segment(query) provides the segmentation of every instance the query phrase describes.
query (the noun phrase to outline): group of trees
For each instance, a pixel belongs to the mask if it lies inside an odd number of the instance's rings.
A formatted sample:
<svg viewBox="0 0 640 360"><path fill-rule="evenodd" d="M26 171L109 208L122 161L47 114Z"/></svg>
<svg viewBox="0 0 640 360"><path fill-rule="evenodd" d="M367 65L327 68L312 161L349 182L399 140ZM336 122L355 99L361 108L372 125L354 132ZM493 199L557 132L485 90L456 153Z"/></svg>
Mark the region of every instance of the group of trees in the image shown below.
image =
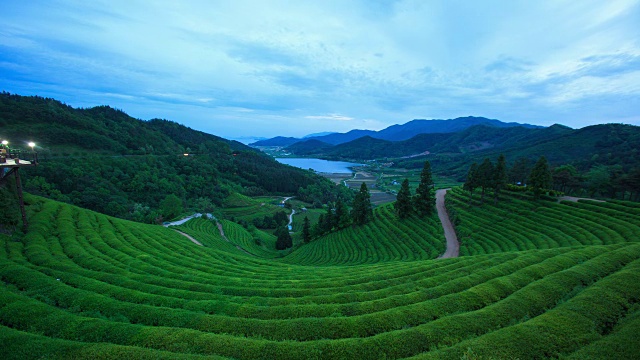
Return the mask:
<svg viewBox="0 0 640 360"><path fill-rule="evenodd" d="M257 217L252 220L252 224L257 228L266 229L276 229L283 226L287 225L289 221L287 214L283 211L279 211L272 216L266 215L262 218Z"/></svg>
<svg viewBox="0 0 640 360"><path fill-rule="evenodd" d="M285 226L281 226L277 228L276 232L274 234L277 238L276 243L275 245L277 250L284 250L293 246L293 243L292 238L286 225Z"/></svg>
<svg viewBox="0 0 640 360"><path fill-rule="evenodd" d="M310 231L310 237L317 237L330 232L330 231L345 228L353 224L362 225L370 221L373 217L372 205L370 199L370 193L365 183L362 183L360 189L355 196L350 210L345 201L339 199L334 203L329 205L325 214L321 214L318 221Z"/></svg>
<svg viewBox="0 0 640 360"><path fill-rule="evenodd" d="M352 190L344 186L337 185L326 179L322 179L327 181L320 181L297 189L296 193L296 197L300 200L311 203L314 208L321 208L325 204L336 202L339 198L348 203L349 203L353 200L354 195Z"/></svg>
<svg viewBox="0 0 640 360"><path fill-rule="evenodd" d="M500 192L506 185L508 181L507 173L506 160L505 156L501 154L498 159L497 163L495 167L489 158L485 158L483 162L479 165L474 162L469 169L463 188L470 192L470 197L472 196L473 192L477 187L481 188L481 202L484 202L484 197L487 189L493 189L494 193L494 202L497 203Z"/></svg>
<svg viewBox="0 0 640 360"><path fill-rule="evenodd" d="M625 172L621 166L611 166L599 165L591 167L586 173L580 173L573 165L563 165L557 167L552 170L553 184L553 189L566 193L576 195L582 195L592 197L599 195L604 197L617 198L624 200L640 201L640 167L633 168Z"/></svg>
<svg viewBox="0 0 640 360"><path fill-rule="evenodd" d="M499 156L496 166L487 158L480 164L474 163L470 166L463 188L472 194L475 189L480 188L482 192L481 201L482 203L487 189L493 190L494 202L498 201L500 191L509 183L516 185L525 186L533 192L535 198L539 198L545 189L577 196L593 197L597 195L612 198L620 198L624 200L640 200L640 166L626 170L621 166L594 165L582 174L575 166L568 164L560 165L552 168L545 156L541 156L532 167L528 158L523 157L516 159L512 166L507 169L504 155Z"/></svg>
<svg viewBox="0 0 640 360"><path fill-rule="evenodd" d="M509 172L507 168L505 155L501 154L498 159L495 166L489 158L485 158L483 162L479 165L475 162L470 166L463 189L469 191L471 200L475 189L481 188L481 203L483 203L486 191L490 189L493 191L494 199L494 203L498 202L501 191L506 187L509 182L510 177L517 184L523 184L526 179L527 185L532 189L535 199L539 198L543 190L550 188L553 180L547 159L542 155L526 177L523 173L526 169L526 161L520 160L516 161Z"/></svg>
<svg viewBox="0 0 640 360"><path fill-rule="evenodd" d="M404 179L401 185L401 189L398 193L396 201L394 205L397 215L402 219L406 218L414 211L420 216L425 216L432 213L435 206L435 198L434 183L432 177L431 166L429 161L425 161L420 177L420 182L416 190L416 195L412 197L408 179Z"/></svg>

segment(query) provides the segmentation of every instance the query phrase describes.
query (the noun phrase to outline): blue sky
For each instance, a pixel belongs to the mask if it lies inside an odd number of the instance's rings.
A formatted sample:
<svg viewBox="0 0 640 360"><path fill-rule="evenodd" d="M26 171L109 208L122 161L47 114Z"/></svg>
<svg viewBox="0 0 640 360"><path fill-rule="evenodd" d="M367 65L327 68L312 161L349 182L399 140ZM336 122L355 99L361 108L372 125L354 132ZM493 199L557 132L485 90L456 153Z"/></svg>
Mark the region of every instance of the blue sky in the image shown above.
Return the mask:
<svg viewBox="0 0 640 360"><path fill-rule="evenodd" d="M415 119L446 119L470 115L543 125L559 123L578 128L592 124L613 122L640 125L640 0L516 1L335 0L317 1L118 1L24 1L0 0L0 89L12 93L53 97L75 107L110 105L141 119L166 118L212 134L230 138L249 136L301 136L315 132L381 128Z"/></svg>

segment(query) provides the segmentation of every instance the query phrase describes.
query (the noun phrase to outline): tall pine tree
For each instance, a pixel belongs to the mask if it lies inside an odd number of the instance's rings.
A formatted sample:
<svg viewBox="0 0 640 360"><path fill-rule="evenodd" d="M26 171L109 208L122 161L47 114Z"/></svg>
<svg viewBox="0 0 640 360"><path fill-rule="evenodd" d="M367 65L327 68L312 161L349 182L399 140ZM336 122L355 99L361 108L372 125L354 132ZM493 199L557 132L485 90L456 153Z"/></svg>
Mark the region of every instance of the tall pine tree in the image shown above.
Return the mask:
<svg viewBox="0 0 640 360"><path fill-rule="evenodd" d="M284 250L288 248L292 247L293 244L292 239L286 226L282 226L277 229L275 233L277 237L276 244L276 249L279 250Z"/></svg>
<svg viewBox="0 0 640 360"><path fill-rule="evenodd" d="M364 181L361 185L360 190L356 195L353 203L352 218L355 223L361 225L367 222L372 219L373 214L372 209L370 198L370 194L367 187Z"/></svg>
<svg viewBox="0 0 640 360"><path fill-rule="evenodd" d="M405 179L402 183L400 191L398 193L396 201L394 205L397 214L399 218L403 219L409 216L412 210L411 196L411 192L410 192L408 179Z"/></svg>
<svg viewBox="0 0 640 360"><path fill-rule="evenodd" d="M542 192L542 189L547 189L551 187L553 180L552 176L547 160L544 156L541 156L534 166L529 176L528 185L532 187L535 199L539 198Z"/></svg>
<svg viewBox="0 0 640 360"><path fill-rule="evenodd" d="M432 213L435 204L434 187L434 183L432 177L431 166L429 161L425 161L420 177L420 182L416 190L415 201L414 200L415 208L419 215L424 216Z"/></svg>
<svg viewBox="0 0 640 360"><path fill-rule="evenodd" d="M529 171L528 159L524 157L520 157L515 161L513 165L509 171L509 179L513 184L518 185L524 185L528 177Z"/></svg>
<svg viewBox="0 0 640 360"><path fill-rule="evenodd" d="M351 218L349 212L345 203L340 199L336 202L335 219L336 227L340 229L345 228L351 224Z"/></svg>
<svg viewBox="0 0 640 360"><path fill-rule="evenodd" d="M479 185L478 184L478 164L474 162L470 167L470 168L467 174L466 180L463 186L463 190L469 191L470 195L469 202L471 204L473 192Z"/></svg>
<svg viewBox="0 0 640 360"><path fill-rule="evenodd" d="M501 190L506 187L508 181L506 161L504 154L500 154L494 172L493 187L494 185L494 204L497 204Z"/></svg>
<svg viewBox="0 0 640 360"><path fill-rule="evenodd" d="M494 180L494 166L489 158L485 158L478 168L477 174L477 178L478 184L481 189L481 203L483 203L485 194L487 188L492 188Z"/></svg>
<svg viewBox="0 0 640 360"><path fill-rule="evenodd" d="M305 216L303 223L303 230L302 228L303 239L304 243L309 243L311 239L310 221L308 217L309 216Z"/></svg>
<svg viewBox="0 0 640 360"><path fill-rule="evenodd" d="M320 226L323 233L327 233L331 231L334 226L335 223L337 223L335 220L335 215L334 211L333 206L332 204L328 204L328 207L326 212L322 218L321 216L321 221Z"/></svg>

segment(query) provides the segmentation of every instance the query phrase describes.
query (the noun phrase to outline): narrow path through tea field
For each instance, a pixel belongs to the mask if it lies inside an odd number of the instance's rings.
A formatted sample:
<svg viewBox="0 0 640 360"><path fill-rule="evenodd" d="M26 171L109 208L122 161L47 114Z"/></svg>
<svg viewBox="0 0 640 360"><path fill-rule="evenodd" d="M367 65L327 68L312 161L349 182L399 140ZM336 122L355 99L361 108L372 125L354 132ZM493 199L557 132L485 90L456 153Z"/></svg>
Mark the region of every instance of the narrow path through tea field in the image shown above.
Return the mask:
<svg viewBox="0 0 640 360"><path fill-rule="evenodd" d="M445 206L445 196L448 189L441 189L436 191L436 206L439 218L442 224L444 231L445 239L446 237L447 247L445 253L438 258L453 258L459 256L459 243L454 229Z"/></svg>
<svg viewBox="0 0 640 360"><path fill-rule="evenodd" d="M202 246L204 245L197 240L191 236L183 232L176 230L175 231L182 235L186 237L194 243L200 246Z"/></svg>
<svg viewBox="0 0 640 360"><path fill-rule="evenodd" d="M230 241L226 236L223 229L223 225L220 222L216 222L217 224L218 229L222 238L226 241L232 244L239 250L249 255L254 256L256 256L255 255L245 250L245 249L238 245Z"/></svg>

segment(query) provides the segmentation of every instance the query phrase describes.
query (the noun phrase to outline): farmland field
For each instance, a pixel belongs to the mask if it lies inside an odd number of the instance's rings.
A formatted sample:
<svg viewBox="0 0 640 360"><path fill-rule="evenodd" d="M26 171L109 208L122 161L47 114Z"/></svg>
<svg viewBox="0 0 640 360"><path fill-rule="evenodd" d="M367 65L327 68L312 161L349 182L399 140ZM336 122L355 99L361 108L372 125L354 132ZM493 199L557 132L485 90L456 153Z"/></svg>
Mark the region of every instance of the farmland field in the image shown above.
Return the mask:
<svg viewBox="0 0 640 360"><path fill-rule="evenodd" d="M480 204L480 194L474 194L473 206L469 206L469 194L456 187L447 194L447 207L456 226L460 244L460 255L473 255L500 252L587 245L606 245L640 240L640 210L635 203L609 201L609 202L582 201L576 202L531 201L527 195L516 193L505 193L501 201L494 205L493 197L487 196L484 204Z"/></svg>
<svg viewBox="0 0 640 360"><path fill-rule="evenodd" d="M3 284L0 296L0 355L1 359L76 358L107 359L189 358L282 359L448 359L475 358L516 359L565 358L638 359L640 352L640 210L636 204L620 202L531 203L510 194L500 203L468 206L468 194L454 188L446 198L458 221L457 230L464 235L461 258L435 259L444 249L444 239L436 216L397 221L390 204L376 208L374 221L364 226L344 229L319 239L281 258L266 258L271 252L254 244L242 227L222 220L226 241L212 220L194 219L180 228L203 243L200 247L171 229L121 220L39 197L28 197L29 232L0 236L0 278Z"/></svg>

